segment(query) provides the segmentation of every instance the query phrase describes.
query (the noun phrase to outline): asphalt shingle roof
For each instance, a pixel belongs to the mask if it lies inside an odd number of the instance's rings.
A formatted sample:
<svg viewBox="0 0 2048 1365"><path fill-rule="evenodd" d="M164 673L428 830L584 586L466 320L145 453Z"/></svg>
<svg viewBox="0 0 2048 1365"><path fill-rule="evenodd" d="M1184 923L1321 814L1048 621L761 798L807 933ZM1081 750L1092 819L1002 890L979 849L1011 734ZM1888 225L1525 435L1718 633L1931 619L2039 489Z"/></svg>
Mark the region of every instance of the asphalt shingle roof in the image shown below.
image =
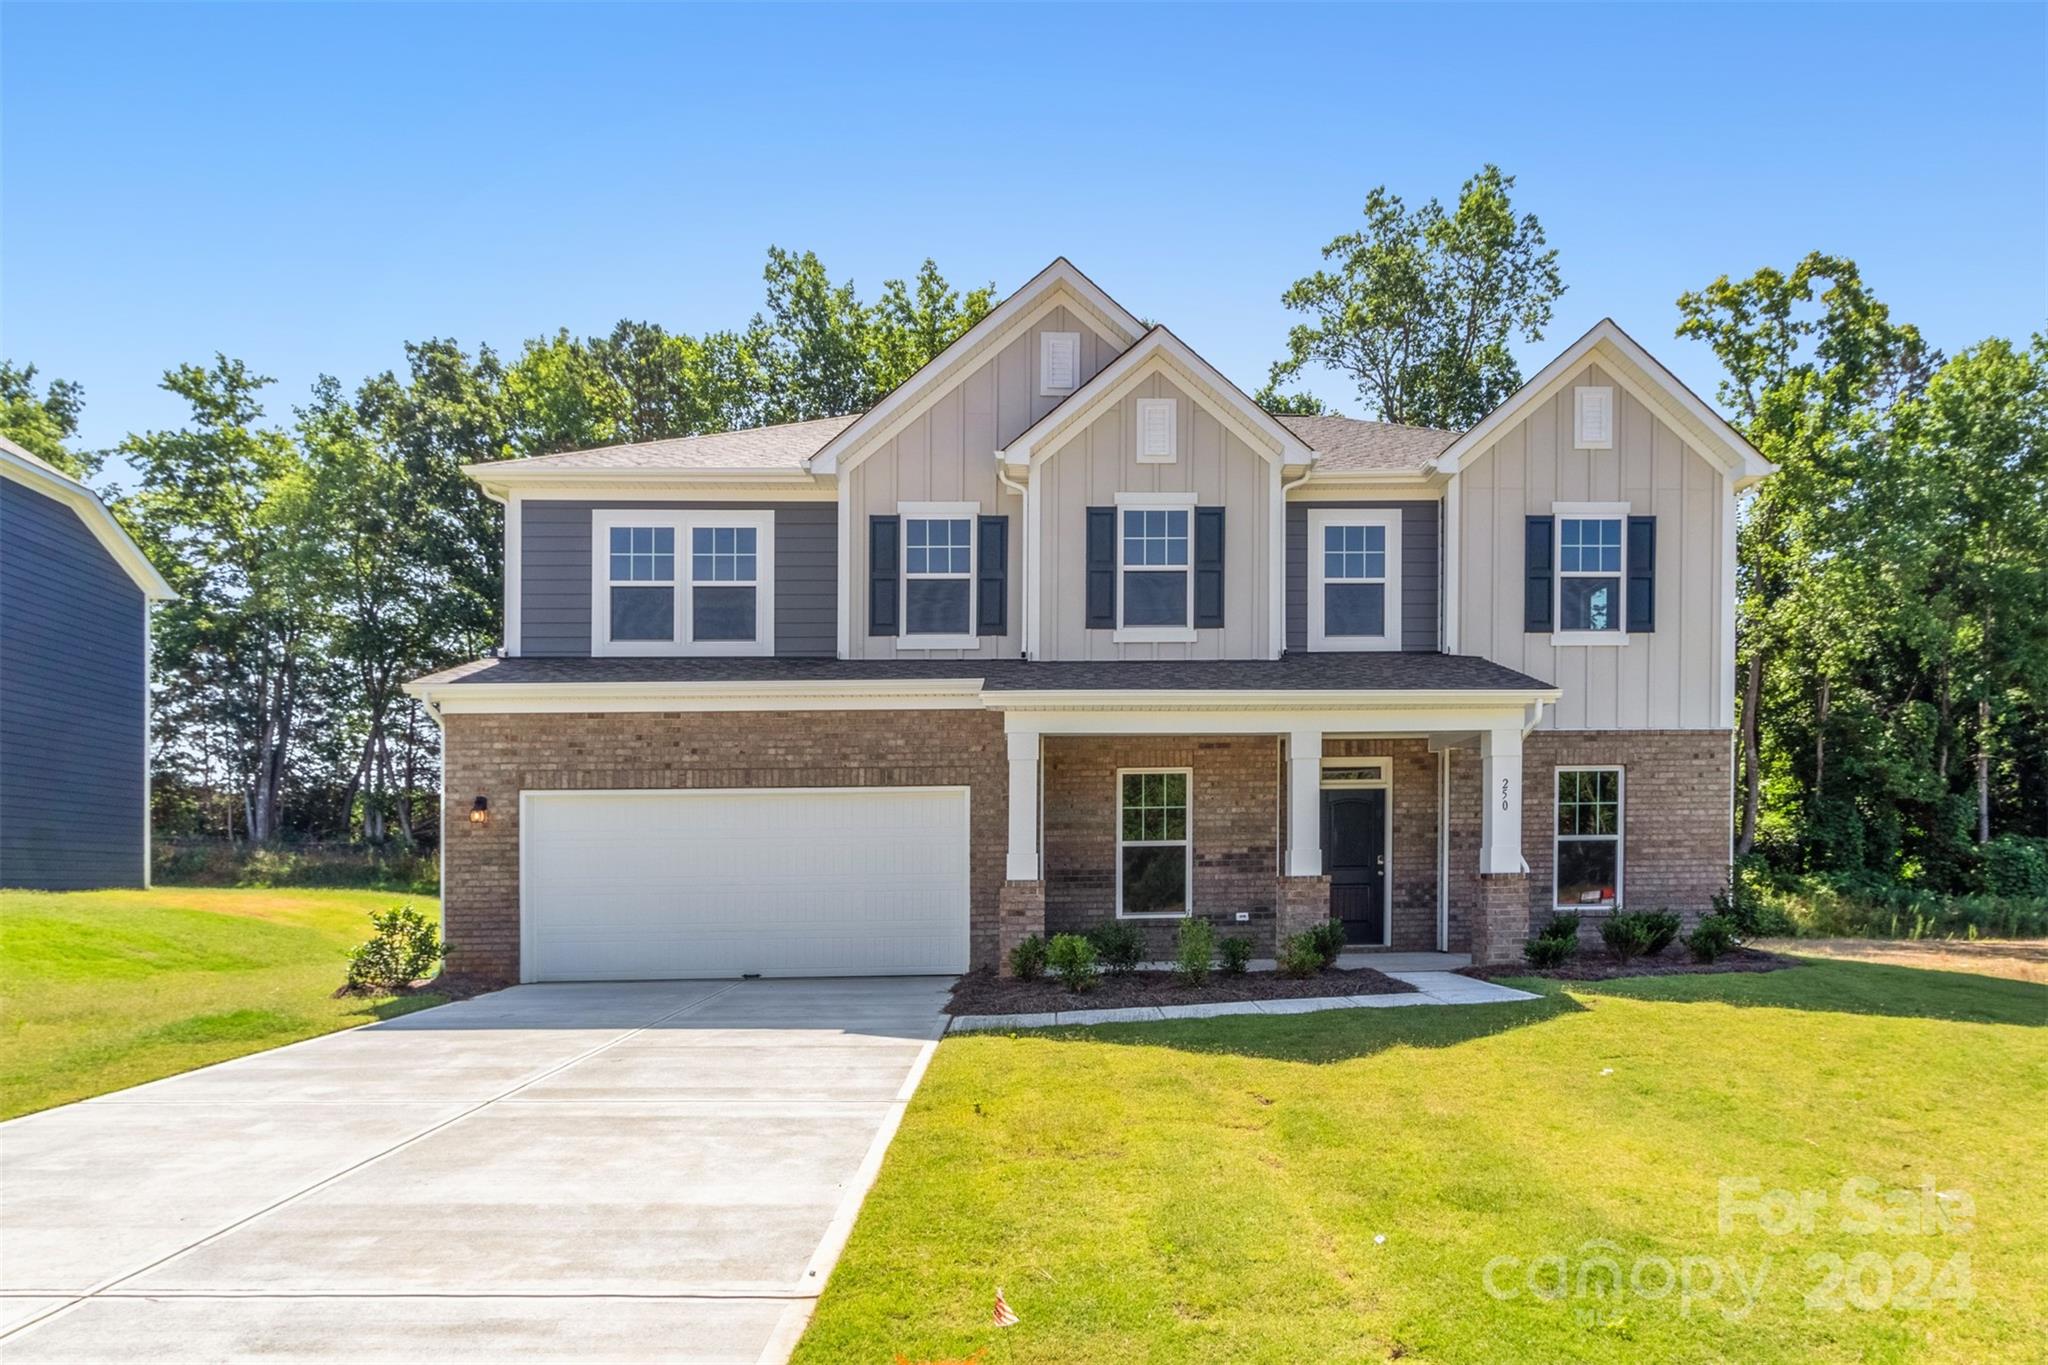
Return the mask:
<svg viewBox="0 0 2048 1365"><path fill-rule="evenodd" d="M1429 428L1385 423L1332 415L1303 416L1282 414L1276 416L1317 453L1315 468L1319 473L1376 471L1417 472L1456 440L1460 433Z"/></svg>

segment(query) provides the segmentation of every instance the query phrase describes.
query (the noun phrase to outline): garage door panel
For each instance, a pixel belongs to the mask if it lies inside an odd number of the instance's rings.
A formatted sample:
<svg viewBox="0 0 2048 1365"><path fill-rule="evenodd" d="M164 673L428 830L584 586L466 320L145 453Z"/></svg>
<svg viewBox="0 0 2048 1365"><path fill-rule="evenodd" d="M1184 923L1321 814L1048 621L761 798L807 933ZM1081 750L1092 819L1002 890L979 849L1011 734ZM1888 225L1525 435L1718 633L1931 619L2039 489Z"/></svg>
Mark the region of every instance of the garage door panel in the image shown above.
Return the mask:
<svg viewBox="0 0 2048 1365"><path fill-rule="evenodd" d="M523 827L523 906L528 980L611 979L680 976L880 974L965 971L968 951L968 799L963 789L837 789L793 791L675 791L636 793L527 793Z"/></svg>

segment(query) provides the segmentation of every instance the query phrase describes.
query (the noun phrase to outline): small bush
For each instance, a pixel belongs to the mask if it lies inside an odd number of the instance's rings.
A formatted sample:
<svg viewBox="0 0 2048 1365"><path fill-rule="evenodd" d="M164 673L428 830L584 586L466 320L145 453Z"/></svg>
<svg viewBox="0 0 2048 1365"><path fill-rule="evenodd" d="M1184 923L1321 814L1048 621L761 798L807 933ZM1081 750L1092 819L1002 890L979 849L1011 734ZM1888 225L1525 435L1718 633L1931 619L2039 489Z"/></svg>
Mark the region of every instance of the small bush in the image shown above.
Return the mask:
<svg viewBox="0 0 2048 1365"><path fill-rule="evenodd" d="M1306 931L1316 946L1321 957L1321 965L1326 968L1334 965L1346 946L1346 935L1342 923L1336 920L1327 920Z"/></svg>
<svg viewBox="0 0 2048 1365"><path fill-rule="evenodd" d="M1113 920L1097 926L1089 932L1088 938L1095 950L1103 973L1113 976L1123 976L1135 971L1144 957L1145 941L1143 934L1135 925Z"/></svg>
<svg viewBox="0 0 2048 1365"><path fill-rule="evenodd" d="M1249 963L1255 952L1254 944L1249 938L1231 937L1222 940L1219 944L1221 974L1228 977L1241 977L1246 975Z"/></svg>
<svg viewBox="0 0 2048 1365"><path fill-rule="evenodd" d="M1545 933L1529 939L1525 944L1525 955L1532 966L1543 969L1557 968L1577 954L1579 946L1576 936L1564 937Z"/></svg>
<svg viewBox="0 0 2048 1365"><path fill-rule="evenodd" d="M1313 930L1286 936L1279 945L1277 955L1277 967L1283 975L1296 979L1306 979L1314 976L1324 968L1323 950Z"/></svg>
<svg viewBox="0 0 2048 1365"><path fill-rule="evenodd" d="M2048 839L2032 838L2007 833L1991 840L1981 847L1983 890L1998 896L2048 900Z"/></svg>
<svg viewBox="0 0 2048 1365"><path fill-rule="evenodd" d="M1045 940L1037 935L1031 935L1014 945L1009 956L1009 965L1014 978L1024 981L1036 981L1044 975L1048 964L1048 949Z"/></svg>
<svg viewBox="0 0 2048 1365"><path fill-rule="evenodd" d="M1180 925L1176 940L1176 976L1186 985L1197 986L1206 982L1212 968L1215 954L1215 935L1213 926L1205 919L1189 918Z"/></svg>
<svg viewBox="0 0 2048 1365"><path fill-rule="evenodd" d="M1537 937L1549 939L1568 939L1576 942L1582 917L1575 911L1556 912L1538 931Z"/></svg>
<svg viewBox="0 0 2048 1365"><path fill-rule="evenodd" d="M430 976L445 953L435 926L408 904L383 912L372 912L370 916L374 931L372 938L351 951L347 982L351 989L388 991L400 989L423 977Z"/></svg>
<svg viewBox="0 0 2048 1365"><path fill-rule="evenodd" d="M1645 912L1644 918L1649 927L1648 945L1645 955L1656 956L1665 951L1677 938L1683 927L1681 917L1666 911Z"/></svg>
<svg viewBox="0 0 2048 1365"><path fill-rule="evenodd" d="M1600 934L1608 949L1618 961L1625 963L1650 951L1650 946L1659 931L1659 926L1652 924L1647 914L1617 912L1601 923Z"/></svg>
<svg viewBox="0 0 2048 1365"><path fill-rule="evenodd" d="M1074 934L1059 934L1051 939L1048 950L1048 964L1052 972L1070 992L1085 992L1094 986L1098 972L1098 962L1095 948L1085 936Z"/></svg>
<svg viewBox="0 0 2048 1365"><path fill-rule="evenodd" d="M1684 942L1697 962L1712 963L1735 947L1736 933L1733 918L1718 914L1710 914L1700 920L1693 933L1685 937Z"/></svg>

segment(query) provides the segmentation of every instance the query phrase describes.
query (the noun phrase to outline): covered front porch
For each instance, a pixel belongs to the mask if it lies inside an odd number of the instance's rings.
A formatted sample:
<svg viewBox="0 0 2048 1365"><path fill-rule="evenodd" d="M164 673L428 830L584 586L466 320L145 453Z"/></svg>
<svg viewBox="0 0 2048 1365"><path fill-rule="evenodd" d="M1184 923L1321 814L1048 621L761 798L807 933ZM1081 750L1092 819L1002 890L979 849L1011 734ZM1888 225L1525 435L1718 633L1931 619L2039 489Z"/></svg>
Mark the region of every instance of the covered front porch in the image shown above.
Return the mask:
<svg viewBox="0 0 2048 1365"><path fill-rule="evenodd" d="M1004 965L1011 945L1032 934L1084 933L1109 922L1138 929L1151 959L1168 960L1180 927L1190 916L1210 921L1219 937L1249 937L1257 959L1271 959L1284 938L1331 918L1344 925L1350 953L1378 965L1390 955L1418 955L1424 971L1514 958L1529 930L1528 866L1522 852L1522 743L1549 697L1525 692L1423 698L1367 694L1309 698L1181 693L1109 697L1100 693L1004 695L995 703L1004 716L1009 780L1008 826L999 938Z"/></svg>

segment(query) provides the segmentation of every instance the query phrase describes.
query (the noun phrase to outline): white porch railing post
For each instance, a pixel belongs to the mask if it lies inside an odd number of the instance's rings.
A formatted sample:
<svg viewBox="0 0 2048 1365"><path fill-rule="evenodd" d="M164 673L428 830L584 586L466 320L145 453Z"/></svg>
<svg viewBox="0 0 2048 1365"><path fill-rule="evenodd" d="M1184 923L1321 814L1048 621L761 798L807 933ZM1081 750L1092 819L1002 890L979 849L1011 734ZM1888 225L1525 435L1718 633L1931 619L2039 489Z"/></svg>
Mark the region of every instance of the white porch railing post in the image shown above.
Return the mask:
<svg viewBox="0 0 2048 1365"><path fill-rule="evenodd" d="M1006 880L1032 882L1040 880L1040 829L1041 737L1037 731L1010 731L1006 736L1009 768L1008 801L1008 843L1006 863Z"/></svg>
<svg viewBox="0 0 2048 1365"><path fill-rule="evenodd" d="M1318 730L1296 730L1289 733L1289 771L1287 873L1291 876L1316 876L1322 874L1323 862L1320 844L1322 731Z"/></svg>
<svg viewBox="0 0 2048 1365"><path fill-rule="evenodd" d="M1526 871L1521 849L1523 785L1522 768L1522 733L1519 727L1488 729L1481 738L1483 812L1480 865L1481 874L1520 874Z"/></svg>

